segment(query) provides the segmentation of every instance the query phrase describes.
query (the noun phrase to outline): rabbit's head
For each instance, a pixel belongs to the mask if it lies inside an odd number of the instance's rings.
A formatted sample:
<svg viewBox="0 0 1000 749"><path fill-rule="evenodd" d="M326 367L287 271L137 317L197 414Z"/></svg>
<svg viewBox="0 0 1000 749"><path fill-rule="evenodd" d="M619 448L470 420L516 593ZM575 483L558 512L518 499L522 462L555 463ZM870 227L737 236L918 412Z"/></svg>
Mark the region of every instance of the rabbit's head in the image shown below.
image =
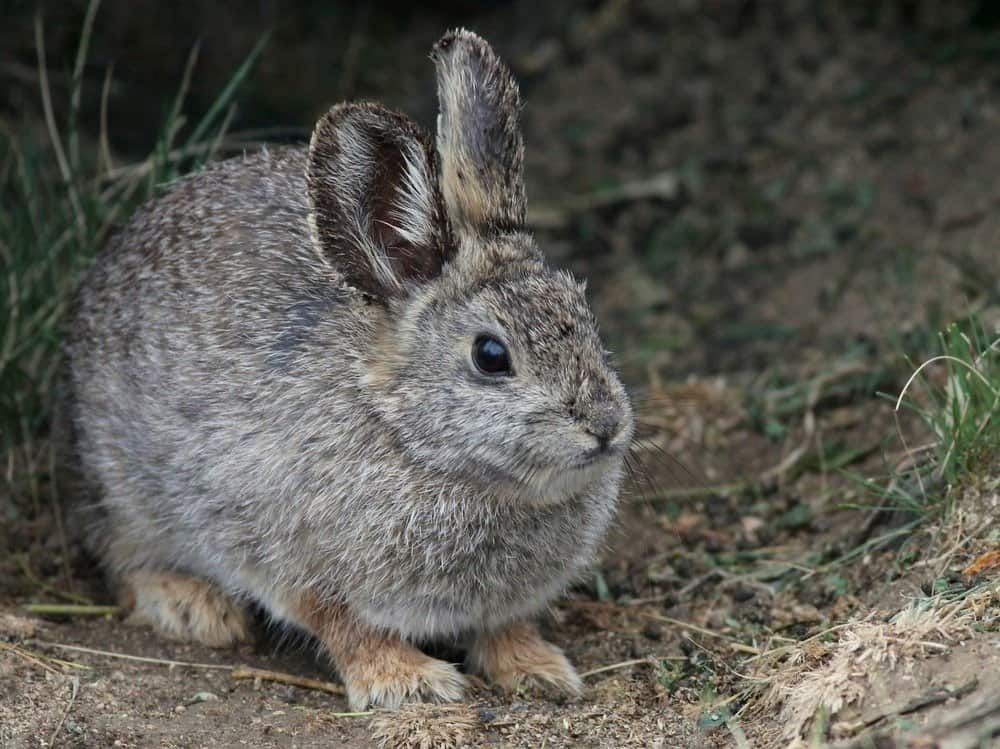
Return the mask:
<svg viewBox="0 0 1000 749"><path fill-rule="evenodd" d="M322 118L314 131L309 154L308 183L314 244L350 285L364 294L378 323L375 339L364 363L364 387L401 449L445 479L440 483L467 492L469 486L501 498L534 503L560 502L607 476L617 478L632 434L632 414L623 386L609 364L582 288L568 273L550 270L526 227L518 89L509 71L483 40L468 31L448 33L434 48L440 107L436 147L404 116L371 104L341 105Z"/></svg>

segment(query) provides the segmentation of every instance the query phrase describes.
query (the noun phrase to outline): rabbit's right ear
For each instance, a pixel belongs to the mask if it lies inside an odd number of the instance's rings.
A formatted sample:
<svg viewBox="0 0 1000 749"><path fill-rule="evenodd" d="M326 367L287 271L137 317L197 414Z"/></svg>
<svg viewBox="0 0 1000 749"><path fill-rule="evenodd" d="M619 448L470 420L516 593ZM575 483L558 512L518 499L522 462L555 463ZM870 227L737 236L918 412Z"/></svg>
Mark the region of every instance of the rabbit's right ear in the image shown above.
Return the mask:
<svg viewBox="0 0 1000 749"><path fill-rule="evenodd" d="M487 42L472 32L460 28L447 34L434 46L431 56L436 66L439 106L437 144L442 163L442 188L450 219L457 228L465 228L482 235L522 229L525 221L525 193L523 177L523 144L519 121L520 97L517 85L509 69L497 56Z"/></svg>
<svg viewBox="0 0 1000 749"><path fill-rule="evenodd" d="M307 180L313 238L319 249L345 277L348 283L383 303L438 275L454 250L439 188L434 150L425 135L405 116L374 104L348 104L334 107L315 125L309 149Z"/></svg>

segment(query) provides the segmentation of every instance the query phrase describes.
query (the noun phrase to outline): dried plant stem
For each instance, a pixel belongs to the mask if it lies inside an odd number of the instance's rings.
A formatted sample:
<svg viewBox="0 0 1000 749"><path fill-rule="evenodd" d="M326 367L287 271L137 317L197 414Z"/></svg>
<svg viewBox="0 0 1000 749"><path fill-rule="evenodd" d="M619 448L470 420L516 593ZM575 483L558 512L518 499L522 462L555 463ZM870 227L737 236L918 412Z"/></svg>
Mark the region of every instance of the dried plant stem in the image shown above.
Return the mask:
<svg viewBox="0 0 1000 749"><path fill-rule="evenodd" d="M0 651L5 651L10 652L20 657L33 665L53 674L58 674L62 672L48 664L53 663L62 667L71 668L88 669L85 665L53 658L36 653L14 644L0 641Z"/></svg>
<svg viewBox="0 0 1000 749"><path fill-rule="evenodd" d="M736 642L735 638L700 626L664 615L645 612L643 612L642 616L660 621L663 621L674 625L709 637L721 639L731 642Z"/></svg>
<svg viewBox="0 0 1000 749"><path fill-rule="evenodd" d="M71 694L70 699L49 739L47 746L51 747L55 746L55 741L70 712L78 694L80 683L78 677L71 677Z"/></svg>
<svg viewBox="0 0 1000 749"><path fill-rule="evenodd" d="M640 658L620 662L593 669L579 674L580 678L586 678L598 674L642 664L649 664L650 658Z"/></svg>
<svg viewBox="0 0 1000 749"><path fill-rule="evenodd" d="M63 147L60 133L55 118L48 76L44 42L44 30L40 12L35 19L35 31L39 70L39 82L45 118L51 142L63 180L67 187L69 197L76 220L77 230L82 239L85 229L85 218L80 200L73 179L73 175Z"/></svg>
<svg viewBox="0 0 1000 749"><path fill-rule="evenodd" d="M257 679L290 685L341 696L346 695L346 690L343 686L333 683L270 670L230 664L213 664L170 660L112 652L80 646L39 641L35 643L40 646L144 663L175 667L230 671L233 679Z"/></svg>
<svg viewBox="0 0 1000 749"><path fill-rule="evenodd" d="M22 608L28 613L39 616L88 617L95 617L112 616L121 614L122 610L119 606L105 605L75 604L25 604Z"/></svg>
<svg viewBox="0 0 1000 749"><path fill-rule="evenodd" d="M275 682L342 696L346 694L346 689L340 685L328 682L270 670L238 666L232 669L231 675L233 679L250 679Z"/></svg>
<svg viewBox="0 0 1000 749"><path fill-rule="evenodd" d="M39 646L112 658L173 667L181 667L211 670L222 670L231 671L236 667L228 664L212 664L193 662L178 661L119 653L90 648L82 646L42 641L36 641L33 643Z"/></svg>

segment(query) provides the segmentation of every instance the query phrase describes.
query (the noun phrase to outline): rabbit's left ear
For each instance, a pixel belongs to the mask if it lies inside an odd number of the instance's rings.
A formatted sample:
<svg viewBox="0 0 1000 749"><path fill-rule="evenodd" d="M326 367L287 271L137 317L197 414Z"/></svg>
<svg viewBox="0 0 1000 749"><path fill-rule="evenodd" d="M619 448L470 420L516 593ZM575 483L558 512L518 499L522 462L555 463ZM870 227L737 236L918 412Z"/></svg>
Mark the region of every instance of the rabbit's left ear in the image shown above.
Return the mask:
<svg viewBox="0 0 1000 749"><path fill-rule="evenodd" d="M406 294L414 285L438 276L454 250L438 184L435 152L421 131L407 117L374 104L345 104L333 108L316 124L309 147L307 185L318 250L327 256L350 284L381 302Z"/></svg>
<svg viewBox="0 0 1000 749"><path fill-rule="evenodd" d="M431 56L436 65L439 106L437 145L442 167L441 184L449 218L456 228L463 228L484 236L499 232L523 229L525 221L525 193L523 177L523 141L518 121L520 105L519 90L508 67L498 58L488 43L474 33L461 29L447 33L435 46Z"/></svg>

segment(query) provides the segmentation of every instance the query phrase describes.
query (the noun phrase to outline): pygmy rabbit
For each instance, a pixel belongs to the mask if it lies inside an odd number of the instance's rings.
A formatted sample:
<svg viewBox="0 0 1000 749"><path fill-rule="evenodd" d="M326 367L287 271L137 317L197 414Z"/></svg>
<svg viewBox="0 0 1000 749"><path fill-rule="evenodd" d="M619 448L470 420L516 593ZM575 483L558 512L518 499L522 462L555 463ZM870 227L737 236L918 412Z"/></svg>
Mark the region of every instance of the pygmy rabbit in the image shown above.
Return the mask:
<svg viewBox="0 0 1000 749"><path fill-rule="evenodd" d="M313 634L342 675L352 709L461 698L467 681L454 665L427 656L412 644L445 639L468 647L468 668L505 687L533 679L576 694L582 682L559 649L543 640L530 620L592 562L613 516L633 424L628 397L606 357L582 289L569 274L549 269L526 227L518 91L510 72L481 38L461 29L444 36L433 49L440 109L436 145L407 117L371 103L337 105L318 121L308 148L273 149L219 163L178 182L139 212L102 252L78 293L69 348L72 427L77 461L87 492L87 539L134 614L167 636L224 647L247 636L242 603L254 600L273 617Z"/></svg>

